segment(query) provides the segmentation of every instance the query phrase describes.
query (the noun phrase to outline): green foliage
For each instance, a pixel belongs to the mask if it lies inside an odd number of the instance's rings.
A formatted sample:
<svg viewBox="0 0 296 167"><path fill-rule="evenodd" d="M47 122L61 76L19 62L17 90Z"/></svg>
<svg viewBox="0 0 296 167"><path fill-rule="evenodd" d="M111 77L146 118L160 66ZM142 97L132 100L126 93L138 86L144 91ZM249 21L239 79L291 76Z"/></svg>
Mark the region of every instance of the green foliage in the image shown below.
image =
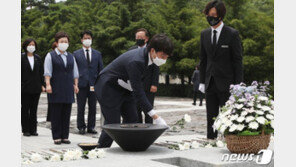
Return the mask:
<svg viewBox="0 0 296 167"><path fill-rule="evenodd" d="M53 0L21 0L21 7L22 19L21 24L21 33L22 41L30 37L36 39L39 47L37 52L41 57L45 56L47 52L51 50L51 46L54 41L54 35L59 31L66 31L70 36L70 44L69 51L72 52L81 47L80 32L86 29L92 30L94 34L93 41L93 47L102 52L104 63L106 65L123 53L130 47L135 44L134 35L136 29L143 27L149 30L152 35L159 33L165 33L173 40L175 49L173 55L161 69L162 72L175 76L184 76L191 77L195 65L199 62L200 44L200 34L202 30L209 27L204 15L202 12L208 0L98 0L69 0L57 3ZM227 13L224 19L225 24L233 27L239 31L243 46L244 82L249 83L254 80L262 81L267 80L273 83L274 49L274 0L242 0L238 1L228 0L224 0L227 9Z"/></svg>

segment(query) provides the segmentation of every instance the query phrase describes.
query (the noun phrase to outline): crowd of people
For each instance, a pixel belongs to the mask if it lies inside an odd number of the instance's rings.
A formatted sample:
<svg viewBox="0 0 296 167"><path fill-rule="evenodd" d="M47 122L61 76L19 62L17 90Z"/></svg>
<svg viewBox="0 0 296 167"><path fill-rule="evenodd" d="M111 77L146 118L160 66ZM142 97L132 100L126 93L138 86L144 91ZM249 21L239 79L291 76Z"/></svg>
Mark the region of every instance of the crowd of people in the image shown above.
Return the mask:
<svg viewBox="0 0 296 167"><path fill-rule="evenodd" d="M101 53L91 47L93 35L91 31L86 30L81 33L81 39L82 47L72 53L67 51L70 39L67 33L63 32L56 33L52 49L45 57L44 63L35 52L38 48L35 39L28 39L23 42L22 48L24 52L21 55L21 80L22 106L21 110L22 132L24 136L38 136L37 129L37 109L41 92L47 92L48 108L47 120L51 122L52 137L54 144L70 144L69 135L69 128L72 105L75 100L74 96L76 93L77 105L77 127L80 134L90 133L94 134L98 133L95 129L97 108L97 101L99 102L102 114L104 118L104 124L110 124L121 123L121 117L123 123L154 123L167 126L165 120L159 116L153 107L155 94L158 88L159 66L165 64L167 59L173 55L173 42L166 34L156 34L150 39L149 31L140 27L135 34L136 45L132 47L125 53L119 56L104 68ZM207 115L207 138L212 139L217 138L217 133L212 130L213 118L219 114L219 107L223 106L229 97L229 85L242 82L242 48L238 31L224 24L223 19L226 13L224 2L215 0L208 3L204 11L210 27L201 32L199 65L195 69L192 78L194 86L194 105L196 105L197 94L200 94L200 105L202 105L203 96L205 92ZM102 130L98 143L100 147L110 147L113 141L111 137ZM87 124L84 119L86 102L88 102L88 113Z"/></svg>

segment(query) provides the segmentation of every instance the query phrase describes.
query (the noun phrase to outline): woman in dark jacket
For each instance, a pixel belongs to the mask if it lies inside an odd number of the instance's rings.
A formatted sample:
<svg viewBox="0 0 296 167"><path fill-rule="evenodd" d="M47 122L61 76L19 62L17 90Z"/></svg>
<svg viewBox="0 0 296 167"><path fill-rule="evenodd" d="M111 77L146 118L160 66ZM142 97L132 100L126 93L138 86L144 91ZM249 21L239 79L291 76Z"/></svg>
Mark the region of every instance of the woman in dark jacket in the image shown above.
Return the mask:
<svg viewBox="0 0 296 167"><path fill-rule="evenodd" d="M37 129L37 109L40 96L41 92L45 90L44 86L45 86L43 74L43 65L41 59L38 55L33 53L37 47L36 41L32 39L28 39L23 42L22 47L24 51L21 55L21 119L22 131L24 136L38 136Z"/></svg>

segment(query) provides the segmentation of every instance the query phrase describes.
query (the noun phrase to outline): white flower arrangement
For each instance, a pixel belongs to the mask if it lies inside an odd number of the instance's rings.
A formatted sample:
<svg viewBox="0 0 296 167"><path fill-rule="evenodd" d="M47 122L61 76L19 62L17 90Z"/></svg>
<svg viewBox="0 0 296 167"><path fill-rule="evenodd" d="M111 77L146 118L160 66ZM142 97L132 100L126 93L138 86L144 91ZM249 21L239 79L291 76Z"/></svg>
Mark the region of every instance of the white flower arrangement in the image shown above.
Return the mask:
<svg viewBox="0 0 296 167"><path fill-rule="evenodd" d="M215 147L219 148L223 148L227 145L222 141L221 140L213 141L194 140L192 141L179 142L171 141L166 141L166 143L157 143L157 145L168 147L169 149L180 150L180 151L192 149L205 148L211 148Z"/></svg>
<svg viewBox="0 0 296 167"><path fill-rule="evenodd" d="M236 85L230 85L230 91L231 95L229 99L226 103L222 108L219 114L214 123L213 128L223 134L248 135L257 135L263 132L267 134L273 133L274 129L274 103L271 96L267 93L268 91L269 82L267 81L263 84L258 84L255 80L251 86L247 86L243 83Z"/></svg>
<svg viewBox="0 0 296 167"><path fill-rule="evenodd" d="M105 157L106 152L102 149L97 149L97 148L90 151L83 151L78 149L72 150L68 150L64 153L60 155L58 154L54 154L50 156L41 156L40 154L36 153L31 154L29 158L22 157L22 164L31 164L43 161L44 160L48 160L52 162L65 161L70 161L84 159L92 159L101 158Z"/></svg>

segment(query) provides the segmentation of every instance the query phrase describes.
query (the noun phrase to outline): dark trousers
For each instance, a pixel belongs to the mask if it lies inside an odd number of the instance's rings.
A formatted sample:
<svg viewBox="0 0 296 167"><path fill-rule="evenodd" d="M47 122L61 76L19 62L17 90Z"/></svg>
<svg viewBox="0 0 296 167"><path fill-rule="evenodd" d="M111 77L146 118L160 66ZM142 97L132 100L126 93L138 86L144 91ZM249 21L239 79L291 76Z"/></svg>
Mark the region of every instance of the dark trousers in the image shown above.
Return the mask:
<svg viewBox="0 0 296 167"><path fill-rule="evenodd" d="M209 84L208 88L206 91L206 100L207 118L207 138L209 139L213 139L217 138L217 129L214 133L213 127L212 127L214 122L213 118L218 116L219 112L219 107L220 107L224 106L226 101L229 99L230 93L228 92L222 92L218 90L214 81L213 77L212 77Z"/></svg>
<svg viewBox="0 0 296 167"><path fill-rule="evenodd" d="M52 103L50 104L51 108L50 114L51 118L50 117L51 124L52 136L54 140L59 139L68 139L69 135L70 116L71 114L72 103Z"/></svg>
<svg viewBox="0 0 296 167"><path fill-rule="evenodd" d="M148 92L149 91L145 92L146 96L148 99L148 100L152 106L154 106L154 102L155 94L156 93ZM142 111L143 111L141 106L138 103L137 107L138 117L138 123L144 123L142 116ZM145 112L144 111L145 117L145 123L153 123L153 119Z"/></svg>
<svg viewBox="0 0 296 167"><path fill-rule="evenodd" d="M114 104L114 106L112 107L107 107L102 104L100 104L102 113L105 119L104 124L104 125L109 124L113 124L120 123L120 119L122 115L123 121L123 123L137 123L138 119L136 105L135 100L130 96L125 96L120 104ZM99 148L111 147L113 140L103 129L102 131L98 142L99 144Z"/></svg>
<svg viewBox="0 0 296 167"><path fill-rule="evenodd" d="M194 91L193 102L195 105L197 100L198 94L201 95L199 97L200 101L200 105L202 105L203 97L203 93L199 91Z"/></svg>
<svg viewBox="0 0 296 167"><path fill-rule="evenodd" d="M80 129L85 129L86 127L85 121L84 117L85 113L86 100L88 100L88 109L89 107L88 116L87 129L93 129L95 128L96 118L96 99L95 92L91 92L89 87L85 88L81 88L80 87L79 92L77 95L77 106L78 110L77 117L77 128Z"/></svg>
<svg viewBox="0 0 296 167"><path fill-rule="evenodd" d="M51 103L48 102L47 115L46 121L49 122L50 122L50 117L51 117L50 113L51 107Z"/></svg>
<svg viewBox="0 0 296 167"><path fill-rule="evenodd" d="M34 94L22 93L21 96L21 118L22 132L25 133L35 133L37 130L37 109L40 96L40 93Z"/></svg>

